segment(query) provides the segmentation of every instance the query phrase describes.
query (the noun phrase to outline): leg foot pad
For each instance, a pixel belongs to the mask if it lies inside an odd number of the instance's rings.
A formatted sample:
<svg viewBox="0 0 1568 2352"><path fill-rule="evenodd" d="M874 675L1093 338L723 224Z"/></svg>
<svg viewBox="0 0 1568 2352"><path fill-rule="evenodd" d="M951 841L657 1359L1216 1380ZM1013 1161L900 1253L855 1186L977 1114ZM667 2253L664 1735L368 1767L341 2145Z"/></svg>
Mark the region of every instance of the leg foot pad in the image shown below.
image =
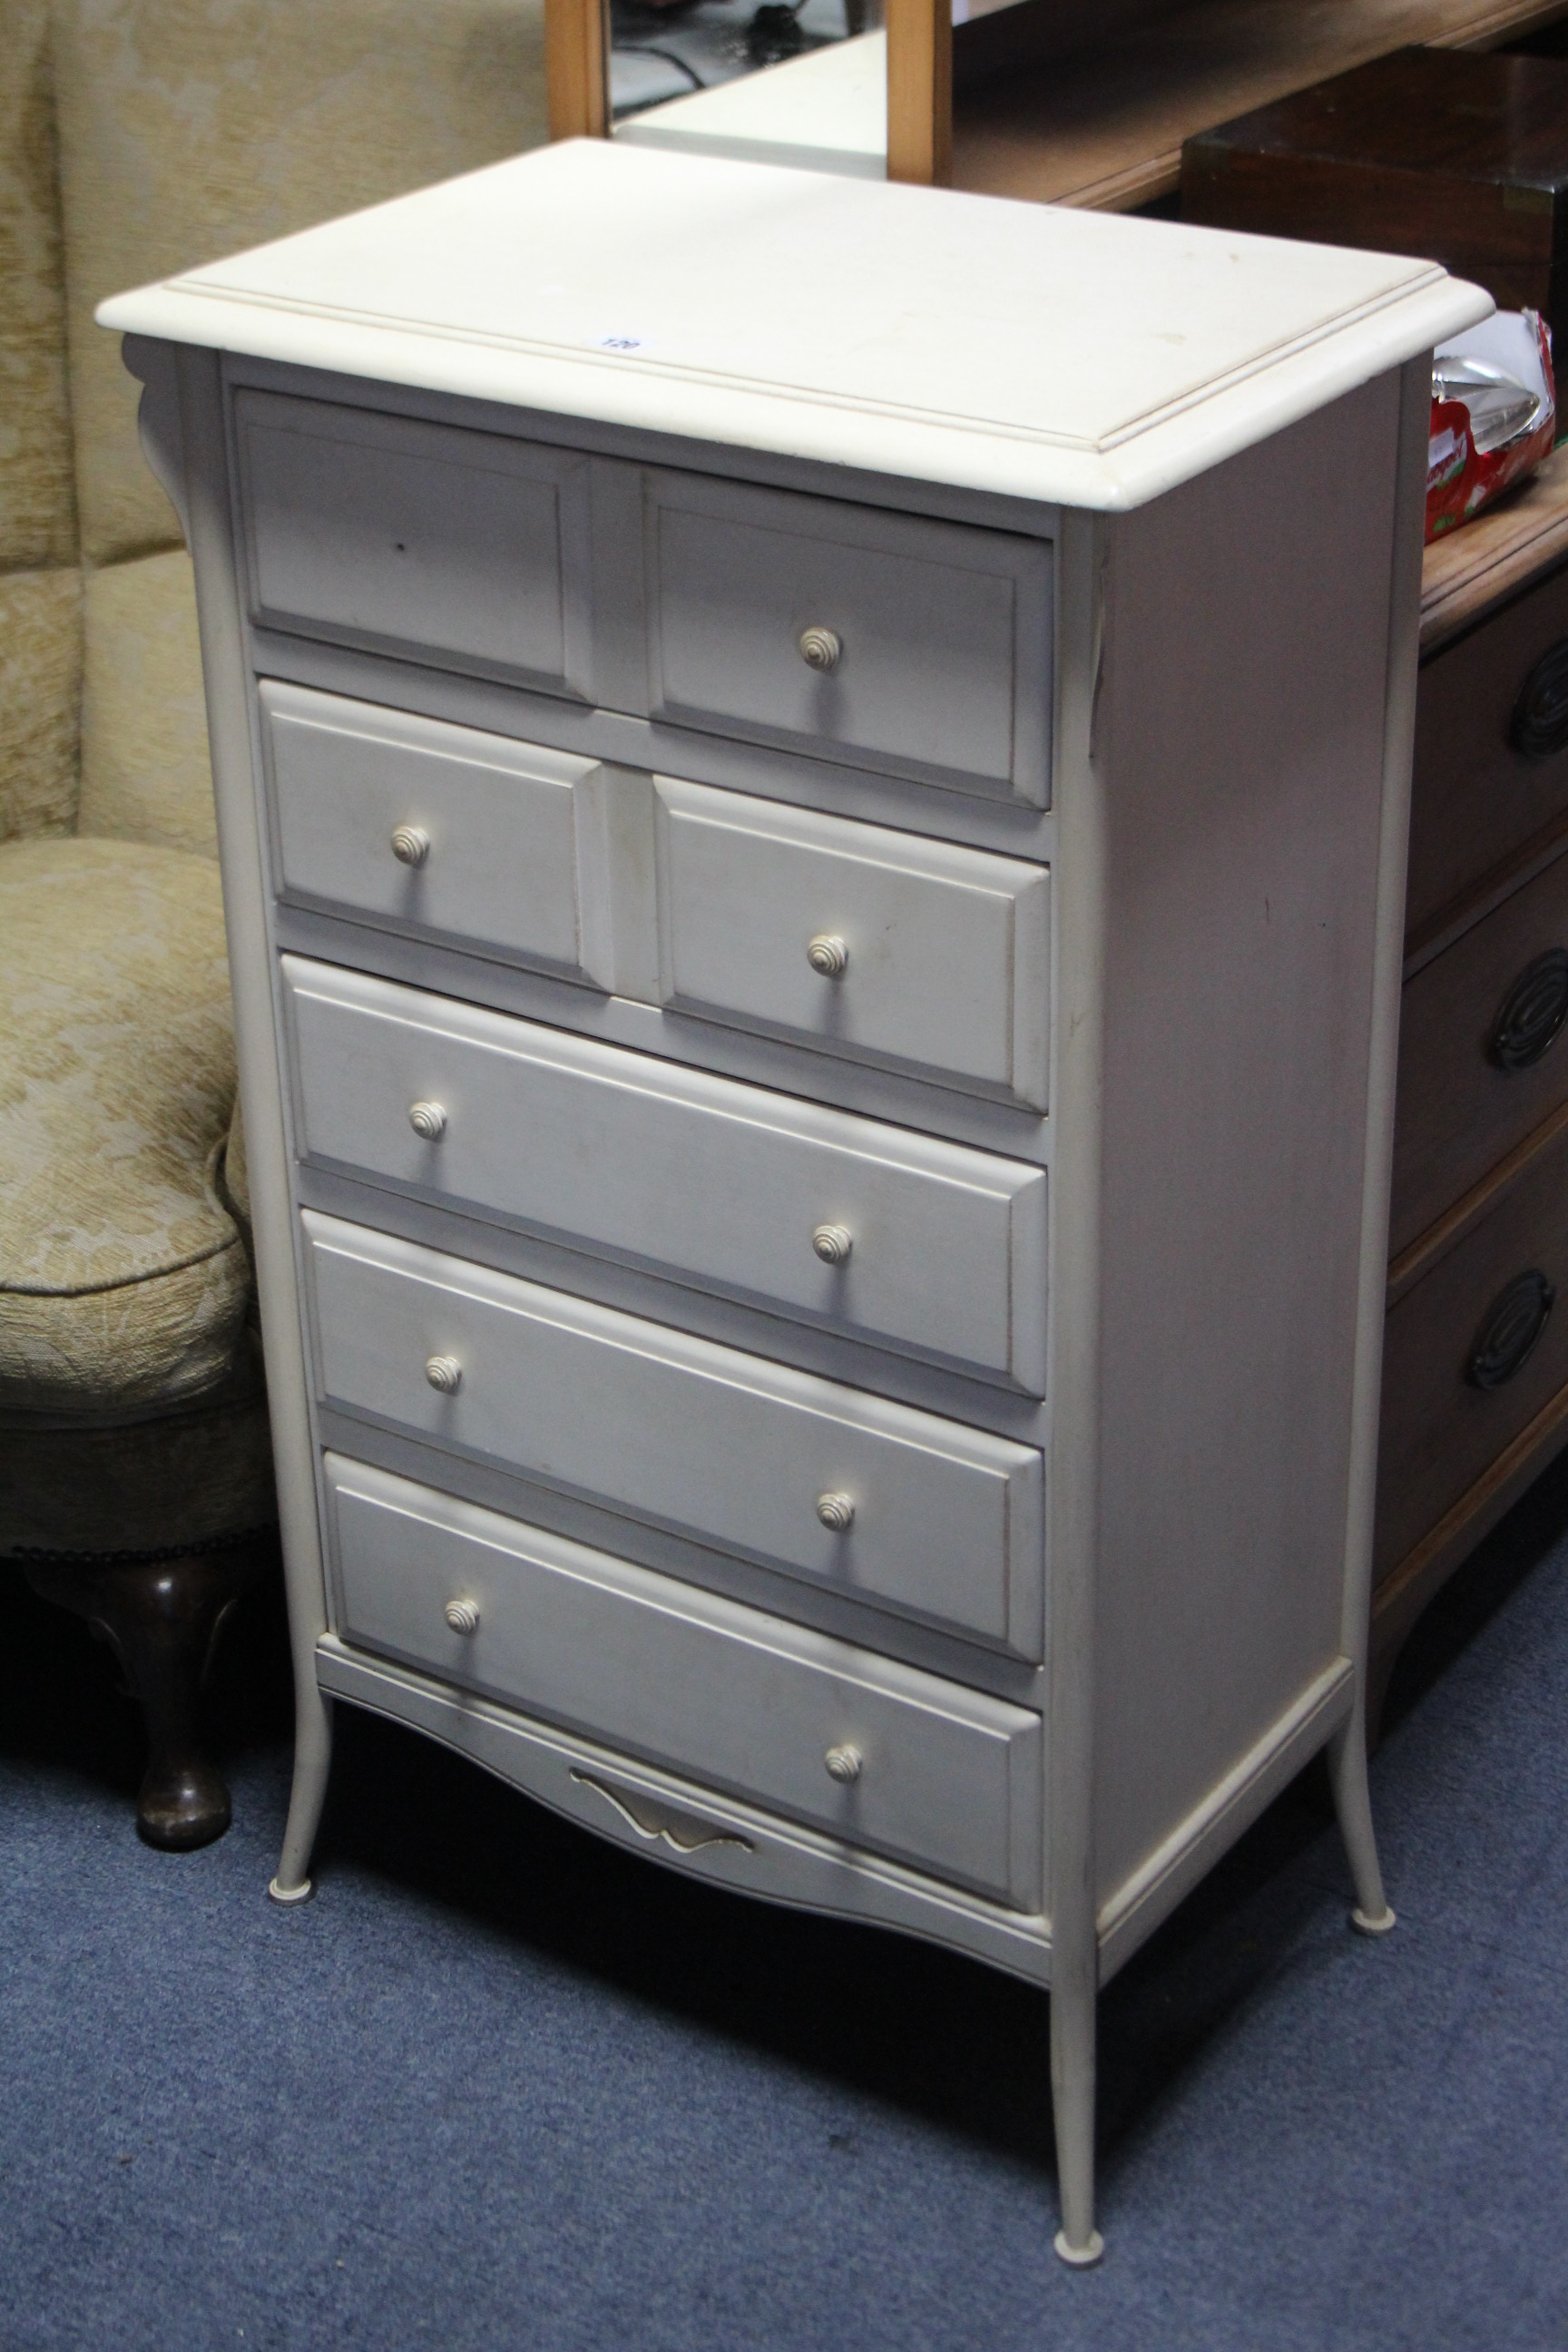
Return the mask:
<svg viewBox="0 0 1568 2352"><path fill-rule="evenodd" d="M283 1906L294 1906L310 1900L315 1892L313 1881L308 1877L292 1888L284 1887L279 1878L275 1877L268 1883L268 1893L272 1901Z"/></svg>
<svg viewBox="0 0 1568 2352"><path fill-rule="evenodd" d="M1063 2231L1058 2230L1054 2240L1055 2252L1063 2263L1072 2267L1082 2269L1095 2266L1101 2261L1104 2250L1102 2238L1099 2231L1092 2231L1086 2244L1080 2247L1072 2246Z"/></svg>
<svg viewBox="0 0 1568 2352"><path fill-rule="evenodd" d="M1350 1923L1354 1931L1363 1936L1373 1938L1380 1937L1389 1933L1396 1923L1396 1916L1393 1908L1385 1904L1382 1915L1371 1916L1358 1906L1350 1913Z"/></svg>

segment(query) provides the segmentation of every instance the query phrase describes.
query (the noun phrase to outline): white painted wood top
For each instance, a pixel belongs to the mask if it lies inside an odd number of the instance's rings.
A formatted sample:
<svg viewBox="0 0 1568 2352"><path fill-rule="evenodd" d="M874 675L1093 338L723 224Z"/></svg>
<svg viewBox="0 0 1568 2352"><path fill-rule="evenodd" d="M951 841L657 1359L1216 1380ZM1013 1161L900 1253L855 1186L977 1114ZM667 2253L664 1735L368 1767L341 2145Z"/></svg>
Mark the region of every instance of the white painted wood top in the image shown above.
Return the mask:
<svg viewBox="0 0 1568 2352"><path fill-rule="evenodd" d="M1045 500L1113 510L1138 505L1489 313L1490 298L1420 261L584 140L561 143L105 302L96 315L110 329L582 418Z"/></svg>
<svg viewBox="0 0 1568 2352"><path fill-rule="evenodd" d="M887 36L879 29L826 46L772 67L646 109L616 125L616 140L671 151L885 179L887 140Z"/></svg>

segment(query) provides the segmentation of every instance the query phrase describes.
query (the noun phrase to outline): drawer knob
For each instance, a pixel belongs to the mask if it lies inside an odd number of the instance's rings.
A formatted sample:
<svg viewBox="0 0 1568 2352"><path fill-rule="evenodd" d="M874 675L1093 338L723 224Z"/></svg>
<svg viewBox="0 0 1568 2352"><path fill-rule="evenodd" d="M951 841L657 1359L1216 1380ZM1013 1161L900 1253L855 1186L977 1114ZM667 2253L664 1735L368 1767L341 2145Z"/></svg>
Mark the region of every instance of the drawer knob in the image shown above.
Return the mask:
<svg viewBox="0 0 1568 2352"><path fill-rule="evenodd" d="M1554 1303L1555 1289L1542 1272L1534 1268L1517 1276L1493 1301L1474 1340L1465 1373L1469 1384L1487 1392L1502 1387L1521 1370L1541 1338Z"/></svg>
<svg viewBox="0 0 1568 2352"><path fill-rule="evenodd" d="M432 1101L417 1101L410 1107L408 1117L411 1128L423 1139L432 1141L439 1139L444 1133L447 1123L446 1111L439 1103Z"/></svg>
<svg viewBox="0 0 1568 2352"><path fill-rule="evenodd" d="M1568 747L1568 640L1560 640L1537 660L1523 682L1510 722L1510 740L1514 749L1529 759L1549 759Z"/></svg>
<svg viewBox="0 0 1568 2352"><path fill-rule="evenodd" d="M844 1743L831 1747L826 1750L824 1760L828 1776L839 1785L850 1785L858 1780L862 1769L863 1758L860 1750L853 1744Z"/></svg>
<svg viewBox="0 0 1568 2352"><path fill-rule="evenodd" d="M443 1394L455 1395L461 1386L462 1370L458 1360L451 1355L436 1355L427 1360L425 1369L426 1380L431 1387Z"/></svg>
<svg viewBox="0 0 1568 2352"><path fill-rule="evenodd" d="M479 1623L479 1612L476 1603L469 1598L450 1600L446 1605L444 1612L446 1622L454 1633L467 1636L472 1635L477 1630Z"/></svg>
<svg viewBox="0 0 1568 2352"><path fill-rule="evenodd" d="M1568 1018L1568 951L1558 947L1538 957L1516 978L1502 1004L1488 1045L1488 1056L1499 1068L1510 1073L1527 1069L1542 1060L1556 1040Z"/></svg>
<svg viewBox="0 0 1568 2352"><path fill-rule="evenodd" d="M817 1496L816 1506L816 1516L823 1526L835 1533L847 1533L854 1522L856 1508L853 1497L840 1492L826 1492Z"/></svg>
<svg viewBox="0 0 1568 2352"><path fill-rule="evenodd" d="M798 650L806 665L819 673L827 674L837 669L843 651L842 641L837 632L820 625L811 625L803 630L798 639Z"/></svg>
<svg viewBox="0 0 1568 2352"><path fill-rule="evenodd" d="M812 1245L820 1261L832 1265L842 1265L849 1257L852 1247L852 1236L845 1225L835 1223L826 1223L816 1227L812 1234Z"/></svg>
<svg viewBox="0 0 1568 2352"><path fill-rule="evenodd" d="M429 835L421 827L403 823L395 827L391 836L391 845L394 856L401 864L411 868L417 868L425 864L431 845Z"/></svg>
<svg viewBox="0 0 1568 2352"><path fill-rule="evenodd" d="M835 979L842 975L847 965L848 950L846 941L838 935L817 935L809 941L805 951L807 961L813 971L822 977Z"/></svg>

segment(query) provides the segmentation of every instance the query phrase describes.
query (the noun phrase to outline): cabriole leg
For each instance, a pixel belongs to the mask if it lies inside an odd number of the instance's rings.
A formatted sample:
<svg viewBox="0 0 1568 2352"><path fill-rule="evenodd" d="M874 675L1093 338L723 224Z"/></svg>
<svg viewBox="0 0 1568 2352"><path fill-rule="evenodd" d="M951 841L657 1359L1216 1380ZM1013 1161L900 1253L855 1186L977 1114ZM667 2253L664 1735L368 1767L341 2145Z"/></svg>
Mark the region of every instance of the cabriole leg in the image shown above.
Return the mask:
<svg viewBox="0 0 1568 2352"><path fill-rule="evenodd" d="M1089 2267L1100 2261L1104 2244L1094 2224L1097 1990L1092 1960L1088 1969L1054 1976L1050 1994L1051 2069L1061 2225L1055 2238L1055 2251L1065 2263L1076 2267Z"/></svg>
<svg viewBox="0 0 1568 2352"><path fill-rule="evenodd" d="M1354 1711L1328 1745L1328 1760L1339 1823L1351 1868L1357 1899L1350 1922L1358 1932L1373 1937L1386 1934L1395 1925L1395 1915L1386 1900L1378 1859L1371 1810L1365 1727L1364 1696L1359 1689Z"/></svg>
<svg viewBox="0 0 1568 2352"><path fill-rule="evenodd" d="M308 1872L328 1786L331 1751L331 1702L320 1689L312 1676L297 1682L295 1757L289 1809L278 1872L269 1884L268 1894L278 1904L291 1905L306 1901L314 1890Z"/></svg>

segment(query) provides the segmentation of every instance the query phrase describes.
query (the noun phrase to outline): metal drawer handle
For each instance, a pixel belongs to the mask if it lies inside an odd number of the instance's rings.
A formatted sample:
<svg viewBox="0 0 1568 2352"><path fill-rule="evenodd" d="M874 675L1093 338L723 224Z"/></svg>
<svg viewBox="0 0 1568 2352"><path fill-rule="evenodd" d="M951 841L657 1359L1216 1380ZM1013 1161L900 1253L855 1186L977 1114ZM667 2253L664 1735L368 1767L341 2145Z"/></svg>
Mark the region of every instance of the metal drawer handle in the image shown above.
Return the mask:
<svg viewBox="0 0 1568 2352"><path fill-rule="evenodd" d="M444 1394L455 1395L460 1388L462 1381L462 1369L458 1360L451 1355L436 1355L427 1360L425 1368L426 1377L432 1388Z"/></svg>
<svg viewBox="0 0 1568 2352"><path fill-rule="evenodd" d="M1554 1303L1555 1289L1542 1272L1533 1268L1516 1276L1492 1302L1474 1340L1466 1369L1467 1381L1485 1392L1501 1388L1521 1370L1542 1337Z"/></svg>
<svg viewBox="0 0 1568 2352"><path fill-rule="evenodd" d="M1487 1048L1489 1058L1503 1071L1511 1073L1530 1068L1544 1057L1568 1021L1568 950L1558 947L1538 957L1515 979L1500 1011Z"/></svg>
<svg viewBox="0 0 1568 2352"><path fill-rule="evenodd" d="M1551 758L1568 747L1568 638L1551 646L1530 670L1521 688L1510 720L1508 737L1514 750L1531 760Z"/></svg>
<svg viewBox="0 0 1568 2352"><path fill-rule="evenodd" d="M816 1512L820 1523L831 1532L847 1533L854 1522L856 1508L853 1497L840 1492L826 1492L816 1496Z"/></svg>
<svg viewBox="0 0 1568 2352"><path fill-rule="evenodd" d="M410 1107L408 1115L411 1127L416 1134L425 1140L433 1141L439 1139L444 1133L447 1123L447 1114L442 1105L433 1101L417 1101Z"/></svg>
<svg viewBox="0 0 1568 2352"><path fill-rule="evenodd" d="M805 950L807 962L819 976L835 979L842 975L847 965L848 950L847 943L840 936L821 934L815 937L809 941Z"/></svg>
<svg viewBox="0 0 1568 2352"><path fill-rule="evenodd" d="M450 1600L446 1605L444 1612L446 1622L454 1633L470 1637L478 1629L480 1620L479 1607L470 1598Z"/></svg>
<svg viewBox="0 0 1568 2352"><path fill-rule="evenodd" d="M837 668L843 653L842 640L833 629L819 625L811 625L803 630L797 641L800 655L808 667L820 673L831 673Z"/></svg>
<svg viewBox="0 0 1568 2352"><path fill-rule="evenodd" d="M826 1750L824 1760L826 1771L831 1779L841 1785L850 1785L859 1779L864 1760L860 1750L854 1744L845 1743L831 1747Z"/></svg>
<svg viewBox="0 0 1568 2352"><path fill-rule="evenodd" d="M401 823L392 833L391 845L394 856L403 865L412 868L423 866L427 857L431 845L428 834L422 827Z"/></svg>
<svg viewBox="0 0 1568 2352"><path fill-rule="evenodd" d="M848 1260L852 1247L852 1236L845 1225L835 1223L826 1223L816 1227L812 1234L812 1246L819 1259L827 1265L841 1265Z"/></svg>

